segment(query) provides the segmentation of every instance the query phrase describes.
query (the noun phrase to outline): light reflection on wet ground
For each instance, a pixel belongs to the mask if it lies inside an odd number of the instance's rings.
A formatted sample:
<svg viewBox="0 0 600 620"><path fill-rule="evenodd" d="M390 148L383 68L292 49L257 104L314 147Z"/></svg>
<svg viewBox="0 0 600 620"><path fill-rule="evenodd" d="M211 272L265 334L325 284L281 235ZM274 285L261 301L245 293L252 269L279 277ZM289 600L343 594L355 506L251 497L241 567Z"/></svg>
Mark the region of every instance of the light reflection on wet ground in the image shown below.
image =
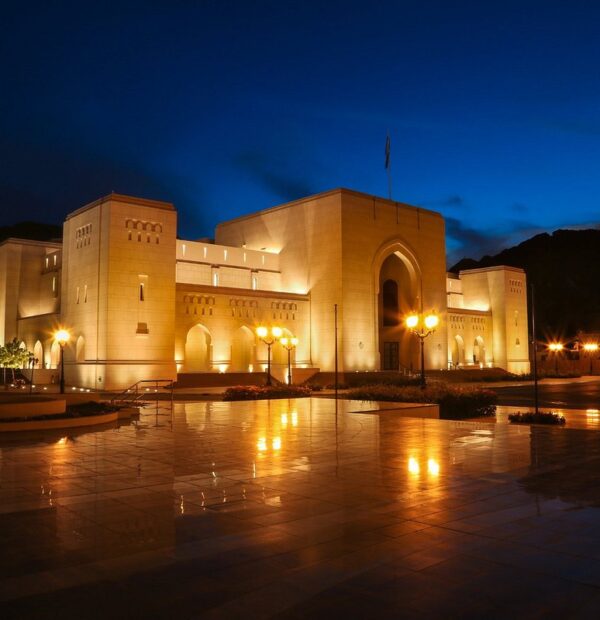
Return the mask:
<svg viewBox="0 0 600 620"><path fill-rule="evenodd" d="M595 408L583 409L571 409L556 407L546 408L548 407L540 407L540 411L550 411L564 417L566 421L565 428L596 430L600 430L600 409ZM496 422L503 423L509 423L508 414L519 412L530 412L534 409L529 407L507 406L497 406Z"/></svg>
<svg viewBox="0 0 600 620"><path fill-rule="evenodd" d="M210 617L300 617L334 615L385 617L436 615L501 617L507 614L586 614L600 605L600 534L597 489L600 481L600 434L589 431L410 418L388 412L381 415L349 413L373 408L372 404L341 401L336 414L335 400L303 399L295 401L232 403L175 403L175 410L147 410L136 425L23 442L0 440L0 592L4 618L59 614L63 617L151 616Z"/></svg>

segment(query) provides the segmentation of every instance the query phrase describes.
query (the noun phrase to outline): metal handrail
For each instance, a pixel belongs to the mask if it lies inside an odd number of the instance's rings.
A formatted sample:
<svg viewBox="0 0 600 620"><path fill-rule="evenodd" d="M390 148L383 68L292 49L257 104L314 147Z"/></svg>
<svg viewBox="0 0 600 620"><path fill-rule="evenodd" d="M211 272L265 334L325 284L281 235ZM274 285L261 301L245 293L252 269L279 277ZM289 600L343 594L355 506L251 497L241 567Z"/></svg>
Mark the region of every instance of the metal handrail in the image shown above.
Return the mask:
<svg viewBox="0 0 600 620"><path fill-rule="evenodd" d="M159 389L170 390L171 403L173 399L174 381L170 379L147 379L145 380L140 380L130 386L122 392L116 395L111 399L111 403L127 404L147 400L153 400L146 397L152 394L157 394Z"/></svg>

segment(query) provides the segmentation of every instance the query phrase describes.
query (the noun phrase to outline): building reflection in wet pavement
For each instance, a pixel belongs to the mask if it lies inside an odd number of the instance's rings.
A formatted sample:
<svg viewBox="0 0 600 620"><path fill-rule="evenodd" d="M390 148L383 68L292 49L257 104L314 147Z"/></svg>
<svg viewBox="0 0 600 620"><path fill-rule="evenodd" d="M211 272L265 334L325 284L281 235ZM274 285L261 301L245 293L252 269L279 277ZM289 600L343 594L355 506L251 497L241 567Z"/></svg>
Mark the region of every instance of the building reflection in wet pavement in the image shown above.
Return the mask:
<svg viewBox="0 0 600 620"><path fill-rule="evenodd" d="M342 401L324 399L302 399L289 401L176 403L172 412L144 412L138 424L62 436L0 439L0 598L3 617L173 617L302 617L346 614L351 617L558 615L592 615L600 603L600 434L592 431L411 418L392 410L365 414L374 404Z"/></svg>

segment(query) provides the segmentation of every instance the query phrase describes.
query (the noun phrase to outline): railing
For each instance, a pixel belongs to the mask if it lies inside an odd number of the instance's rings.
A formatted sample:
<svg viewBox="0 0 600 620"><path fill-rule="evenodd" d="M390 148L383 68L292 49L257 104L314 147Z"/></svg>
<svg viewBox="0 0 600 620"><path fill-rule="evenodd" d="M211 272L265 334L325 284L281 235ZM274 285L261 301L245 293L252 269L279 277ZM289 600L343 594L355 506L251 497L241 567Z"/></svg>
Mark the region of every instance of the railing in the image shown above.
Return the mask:
<svg viewBox="0 0 600 620"><path fill-rule="evenodd" d="M158 400L159 393L168 392L172 406L173 400L174 381L169 379L154 379L150 380L140 380L122 392L116 395L111 399L111 403L119 405L127 405L132 406L136 403L140 403Z"/></svg>
<svg viewBox="0 0 600 620"><path fill-rule="evenodd" d="M419 373L416 373L412 370L400 364L399 365L398 372L404 376L408 377L412 377L417 375Z"/></svg>

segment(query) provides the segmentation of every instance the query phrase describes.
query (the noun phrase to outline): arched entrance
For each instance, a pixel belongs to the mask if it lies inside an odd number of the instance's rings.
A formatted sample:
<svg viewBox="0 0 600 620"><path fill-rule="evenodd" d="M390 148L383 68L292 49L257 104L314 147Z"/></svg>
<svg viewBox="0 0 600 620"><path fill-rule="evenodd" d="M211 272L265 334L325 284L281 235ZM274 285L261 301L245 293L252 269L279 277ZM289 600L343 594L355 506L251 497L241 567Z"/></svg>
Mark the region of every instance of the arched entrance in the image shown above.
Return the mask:
<svg viewBox="0 0 600 620"><path fill-rule="evenodd" d="M483 337L479 336L475 338L473 349L473 362L476 364L485 364L486 359L486 355Z"/></svg>
<svg viewBox="0 0 600 620"><path fill-rule="evenodd" d="M59 365L60 361L60 346L56 340L51 344L50 357L50 369L57 369Z"/></svg>
<svg viewBox="0 0 600 620"><path fill-rule="evenodd" d="M231 370L235 372L249 372L253 369L254 347L254 335L248 327L242 326L234 332L231 345Z"/></svg>
<svg viewBox="0 0 600 620"><path fill-rule="evenodd" d="M43 368L44 362L44 357L43 359L44 354L43 347L42 343L38 340L34 346L33 352L34 356L37 360L35 367L37 369Z"/></svg>
<svg viewBox="0 0 600 620"><path fill-rule="evenodd" d="M417 350L411 343L412 335L404 328L404 317L414 309L416 301L415 286L415 272L409 260L399 252L392 252L382 262L378 276L378 327L380 362L380 369L385 370L397 371L403 368L410 368L414 366L413 352Z"/></svg>
<svg viewBox="0 0 600 620"><path fill-rule="evenodd" d="M455 335L453 341L452 358L452 362L455 368L464 365L465 361L465 350L463 337L459 335Z"/></svg>
<svg viewBox="0 0 600 620"><path fill-rule="evenodd" d="M76 344L76 362L81 362L85 361L85 340L82 335L78 337Z"/></svg>
<svg viewBox="0 0 600 620"><path fill-rule="evenodd" d="M186 372L208 372L211 368L211 345L212 341L210 333L207 328L198 323L189 330L186 338L185 349L185 363L184 367Z"/></svg>

